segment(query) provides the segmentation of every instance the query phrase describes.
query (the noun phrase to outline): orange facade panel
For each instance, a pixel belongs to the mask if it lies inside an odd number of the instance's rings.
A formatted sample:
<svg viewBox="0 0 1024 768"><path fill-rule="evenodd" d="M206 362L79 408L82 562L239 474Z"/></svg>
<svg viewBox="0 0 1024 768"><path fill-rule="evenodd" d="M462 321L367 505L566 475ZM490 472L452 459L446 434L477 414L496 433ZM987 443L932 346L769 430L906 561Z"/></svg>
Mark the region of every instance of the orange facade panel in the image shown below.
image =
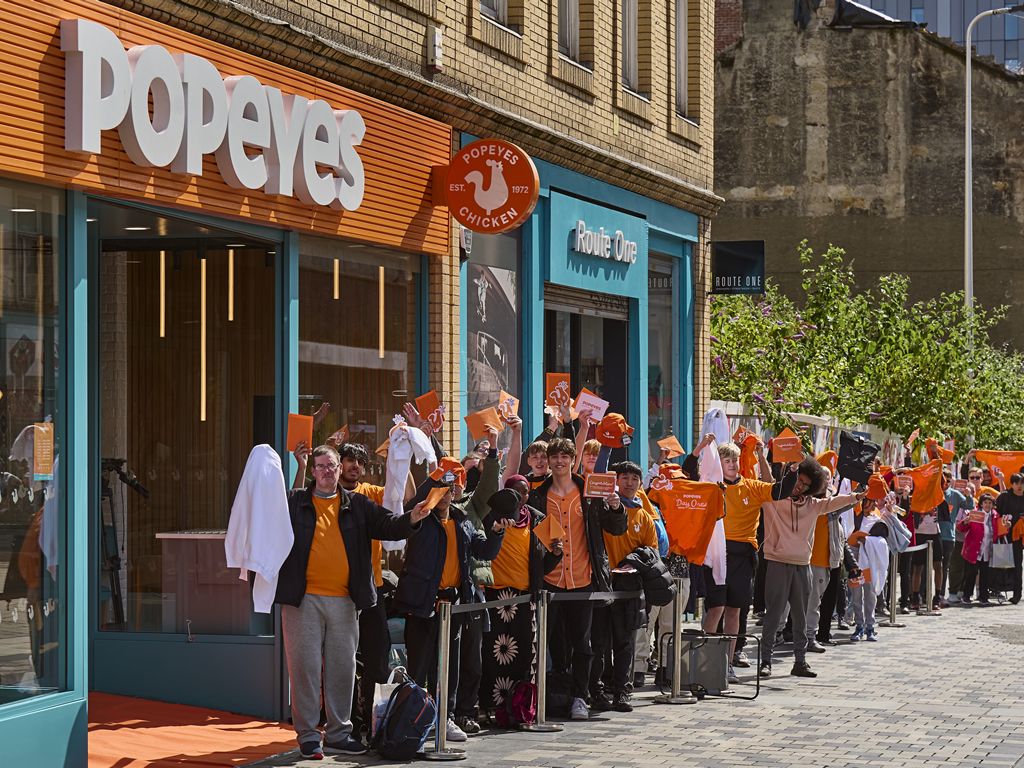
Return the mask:
<svg viewBox="0 0 1024 768"><path fill-rule="evenodd" d="M0 104L0 173L168 206L200 210L207 214L236 217L290 229L340 236L430 254L445 255L450 252L450 218L445 205L432 205L431 166L449 163L452 137L451 127L356 92L142 17L90 0L6 0L4 26L0 34ZM99 155L65 151L64 55L60 49L60 21L75 18L98 22L113 32L125 48L148 44L162 45L171 53L191 53L209 60L223 77L249 75L286 93L325 101L334 109L358 110L367 126L365 136L357 150L365 170L365 196L356 211L338 210L304 203L297 198L231 187L221 177L212 154L205 157L201 177L174 173L168 169L136 166L123 149L116 130L104 132Z"/></svg>

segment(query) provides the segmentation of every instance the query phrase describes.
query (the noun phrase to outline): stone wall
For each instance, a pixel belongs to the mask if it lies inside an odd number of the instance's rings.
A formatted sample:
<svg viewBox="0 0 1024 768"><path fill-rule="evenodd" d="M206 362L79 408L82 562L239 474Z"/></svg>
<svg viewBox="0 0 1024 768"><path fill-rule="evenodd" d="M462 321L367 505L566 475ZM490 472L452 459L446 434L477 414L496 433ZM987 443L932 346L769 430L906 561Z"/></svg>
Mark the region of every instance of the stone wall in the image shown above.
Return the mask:
<svg viewBox="0 0 1024 768"><path fill-rule="evenodd" d="M963 288L964 50L927 32L904 28L832 29L815 22L805 33L793 27L791 0L744 0L743 38L718 54L716 69L716 191L727 200L715 221L714 239L765 239L767 248L766 273L790 293L799 289L800 267L794 249L804 237L817 249L841 244L855 261L856 276L864 285L891 271L909 275L914 299ZM1021 79L988 62L974 59L974 99L975 294L981 305L1019 304L1024 295L1024 177L1024 143L1019 128L1023 93ZM1000 325L997 336L1024 349L1024 325L1011 318Z"/></svg>

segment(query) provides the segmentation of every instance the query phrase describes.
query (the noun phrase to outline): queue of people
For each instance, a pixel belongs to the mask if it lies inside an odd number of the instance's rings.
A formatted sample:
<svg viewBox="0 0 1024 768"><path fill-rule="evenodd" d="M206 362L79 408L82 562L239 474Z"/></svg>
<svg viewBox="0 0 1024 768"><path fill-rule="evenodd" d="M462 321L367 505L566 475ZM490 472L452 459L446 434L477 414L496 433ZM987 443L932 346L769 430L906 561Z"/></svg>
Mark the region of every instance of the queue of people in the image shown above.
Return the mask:
<svg viewBox="0 0 1024 768"><path fill-rule="evenodd" d="M920 467L910 461L916 433L908 440L902 467L886 467L876 457L867 482L859 485L839 476L835 452L783 462L756 435L705 422L706 432L692 452L672 457L667 448L647 470L622 457L635 432L620 415L549 409L547 428L523 449L523 423L516 415L502 418L511 438L507 453L500 455L495 425L461 462L448 455L428 420L407 403L386 444L387 470L384 486L363 481L371 457L364 446L331 439L316 448L301 442L294 452L298 467L287 502L294 541L276 582L291 691L292 720L303 758L365 753L372 732L374 688L388 679L391 644L388 617L403 618L407 673L427 691L437 690L438 603L481 604L481 609L452 617L447 690L446 740L459 742L487 727L509 726L509 703L530 693L541 663L564 685L566 716L585 721L596 710L632 711L631 697L655 669L661 637L671 629L671 598L690 606L703 597L703 632L730 635L728 682L739 682L736 669L752 666L743 646L750 619L762 626L762 654L757 676L770 677L779 643L792 642L794 677L816 677L807 654L822 654L838 643L832 631L849 631L850 642L877 641L875 615L886 610L887 581L899 580L901 612L924 607L924 560L914 546L928 542L934 550L934 607L989 602L996 591L1009 591L1014 605L1021 597L1021 545L1024 540L1024 466L1006 484L1001 468L976 466L973 451L958 466L930 440ZM562 597L549 604L548 657L537 657L535 602L501 603L543 591ZM609 601L589 598L593 592L639 591L643 598ZM399 553L400 565L384 569L385 552ZM892 553L898 553L896 572L889 573Z"/></svg>

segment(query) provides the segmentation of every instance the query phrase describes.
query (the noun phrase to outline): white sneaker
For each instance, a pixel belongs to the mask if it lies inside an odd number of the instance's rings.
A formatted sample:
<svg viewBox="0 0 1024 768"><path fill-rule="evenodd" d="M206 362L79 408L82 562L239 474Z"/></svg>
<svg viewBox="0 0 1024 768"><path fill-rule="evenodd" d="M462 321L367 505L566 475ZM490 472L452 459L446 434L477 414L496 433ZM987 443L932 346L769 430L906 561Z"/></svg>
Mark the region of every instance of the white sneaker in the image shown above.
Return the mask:
<svg viewBox="0 0 1024 768"><path fill-rule="evenodd" d="M467 735L452 719L448 719L446 729L446 740L449 742L463 742L467 741Z"/></svg>
<svg viewBox="0 0 1024 768"><path fill-rule="evenodd" d="M584 699L580 698L574 698L570 710L570 716L572 720L588 720L590 716L588 708Z"/></svg>
<svg viewBox="0 0 1024 768"><path fill-rule="evenodd" d="M950 593L946 599L947 604L956 604L961 602L961 595L958 593Z"/></svg>
<svg viewBox="0 0 1024 768"><path fill-rule="evenodd" d="M727 675L727 679L730 684L737 684L740 682L738 677L735 672L732 663L728 667Z"/></svg>

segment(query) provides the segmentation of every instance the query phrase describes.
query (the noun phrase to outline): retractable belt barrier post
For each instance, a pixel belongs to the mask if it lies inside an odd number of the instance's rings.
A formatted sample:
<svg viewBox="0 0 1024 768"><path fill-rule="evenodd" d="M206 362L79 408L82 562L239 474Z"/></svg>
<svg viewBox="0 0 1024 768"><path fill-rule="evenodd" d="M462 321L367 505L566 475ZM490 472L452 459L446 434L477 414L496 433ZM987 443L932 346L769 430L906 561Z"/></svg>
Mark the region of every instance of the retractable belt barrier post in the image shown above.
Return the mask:
<svg viewBox="0 0 1024 768"><path fill-rule="evenodd" d="M550 593L546 591L540 591L536 605L537 649L537 713L536 722L519 724L520 729L535 732L555 732L562 731L564 727L559 724L546 722L547 653L548 617L548 606L550 599Z"/></svg>
<svg viewBox="0 0 1024 768"><path fill-rule="evenodd" d="M891 553L889 572L889 580L890 586L888 598L889 618L887 621L879 622L879 626L899 628L905 627L906 625L897 621L898 588L897 583L899 579L898 564L898 555L895 551ZM864 612L870 610L874 611L874 606L868 606L864 605Z"/></svg>
<svg viewBox="0 0 1024 768"><path fill-rule="evenodd" d="M690 690L682 691L682 632L683 602L682 598L683 590L683 578L675 577L676 593L672 603L673 617L673 662L671 688L671 695L655 697L654 702L660 704L695 704L697 699Z"/></svg>
<svg viewBox="0 0 1024 768"><path fill-rule="evenodd" d="M925 605L918 610L918 615L929 616L940 616L941 612L933 608L933 602L935 597L934 584L934 541L927 541L926 565L923 577L926 581L926 598Z"/></svg>
<svg viewBox="0 0 1024 768"><path fill-rule="evenodd" d="M467 758L464 750L447 747L446 732L448 717L448 682L452 603L442 600L438 605L439 628L438 634L437 720L435 726L435 743L433 747L425 749L423 755L427 760L459 760Z"/></svg>

